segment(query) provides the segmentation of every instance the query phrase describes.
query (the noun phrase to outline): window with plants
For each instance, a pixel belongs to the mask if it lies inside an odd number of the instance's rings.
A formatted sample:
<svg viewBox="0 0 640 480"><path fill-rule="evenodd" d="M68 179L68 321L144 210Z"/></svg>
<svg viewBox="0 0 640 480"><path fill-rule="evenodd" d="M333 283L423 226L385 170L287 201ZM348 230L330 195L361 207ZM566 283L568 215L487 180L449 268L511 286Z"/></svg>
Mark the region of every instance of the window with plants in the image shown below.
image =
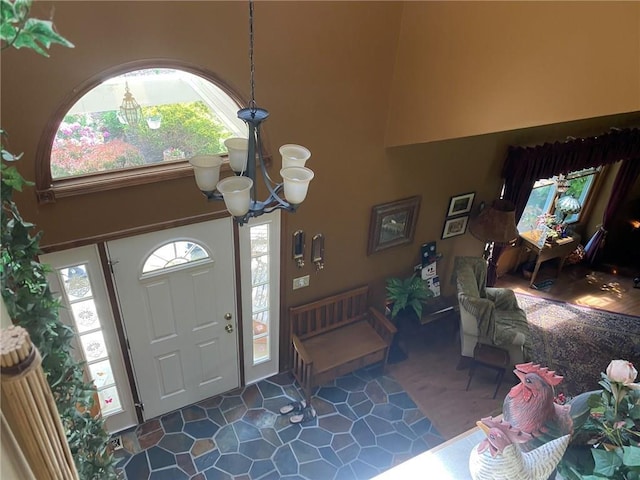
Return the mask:
<svg viewBox="0 0 640 480"><path fill-rule="evenodd" d="M40 200L50 201L58 196L75 195L105 188L118 188L124 184L118 180L127 175L127 185L144 183L178 177L192 171L186 160L195 155L208 154L226 155L226 149L222 141L233 136L247 137L247 126L236 116L240 103L232 92L210 79L210 75L188 66L177 67L170 60L138 62L133 66L114 67L115 74L97 84L91 79L86 83L92 87L77 87L78 96L53 116L57 126L53 137L44 139L42 144L51 148L37 151L37 190Z"/></svg>
<svg viewBox="0 0 640 480"><path fill-rule="evenodd" d="M566 177L555 177L536 181L530 195L525 208L517 226L520 233L534 230L543 224L553 229L572 224L580 221L580 216L594 186L600 168L592 168L569 173ZM567 202L569 196L577 202Z"/></svg>
<svg viewBox="0 0 640 480"><path fill-rule="evenodd" d="M2 129L1 168L1 217L0 278L2 282L2 296L10 316L14 323L27 329L32 340L42 355L42 368L53 393L81 480L99 480L115 478L114 460L109 448L109 437L104 428L104 420L98 415L93 417L91 413L96 393L95 385L84 382L82 365L75 360L71 354L72 329L61 322L58 315L59 304L51 291L46 279L48 268L36 260L40 250L39 242L42 232L34 232L34 225L23 219L13 199L13 193L33 184L25 180L13 164L23 155L10 153L4 148L7 133ZM53 43L72 48L73 44L55 32L52 22L29 17L31 0L1 0L1 17L0 36L3 50L10 48L26 48L48 57L48 50Z"/></svg>

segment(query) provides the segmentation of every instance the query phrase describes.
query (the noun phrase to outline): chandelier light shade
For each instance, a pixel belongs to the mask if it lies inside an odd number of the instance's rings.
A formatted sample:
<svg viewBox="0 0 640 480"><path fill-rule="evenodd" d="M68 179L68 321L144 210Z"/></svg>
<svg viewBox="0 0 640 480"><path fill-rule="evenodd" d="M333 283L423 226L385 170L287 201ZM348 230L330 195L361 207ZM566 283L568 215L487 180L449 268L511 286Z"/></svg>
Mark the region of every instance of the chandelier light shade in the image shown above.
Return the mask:
<svg viewBox="0 0 640 480"><path fill-rule="evenodd" d="M210 155L193 156L189 161L194 169L196 182L198 187L201 191L214 191L219 180L220 169L222 162L222 158L218 156Z"/></svg>
<svg viewBox="0 0 640 480"><path fill-rule="evenodd" d="M312 153L304 146L293 144L285 144L279 149L282 159L282 167L280 171L283 183L276 183L269 177L263 157L263 149L260 133L260 125L269 117L269 112L257 106L255 100L253 45L253 1L249 1L249 47L251 99L249 106L238 111L238 117L248 125L248 138L233 137L225 140L230 167L236 176L224 178L218 182L221 164L207 157L195 157L190 160L198 187L204 193L208 200L223 200L227 209L239 225L243 225L251 218L280 209L294 213L306 197L309 185L314 176L313 171L304 166ZM257 176L256 162L259 167L262 179L269 193L265 201L257 200L256 192Z"/></svg>
<svg viewBox="0 0 640 480"><path fill-rule="evenodd" d="M518 238L519 233L516 227L515 216L515 207L512 202L500 199L494 200L491 206L482 210L478 216L470 221L469 230L473 236L486 243L506 244L511 242Z"/></svg>

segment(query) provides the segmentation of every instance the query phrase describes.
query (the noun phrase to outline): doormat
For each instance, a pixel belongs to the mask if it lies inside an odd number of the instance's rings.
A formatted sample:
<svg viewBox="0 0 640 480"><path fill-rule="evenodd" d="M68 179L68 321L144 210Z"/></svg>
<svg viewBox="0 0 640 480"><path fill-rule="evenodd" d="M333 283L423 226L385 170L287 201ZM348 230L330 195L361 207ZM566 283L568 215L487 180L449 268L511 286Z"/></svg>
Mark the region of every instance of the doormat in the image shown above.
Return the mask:
<svg viewBox="0 0 640 480"><path fill-rule="evenodd" d="M533 284L532 287L533 288L537 290L545 291L549 291L554 284L556 282L552 279L548 279Z"/></svg>

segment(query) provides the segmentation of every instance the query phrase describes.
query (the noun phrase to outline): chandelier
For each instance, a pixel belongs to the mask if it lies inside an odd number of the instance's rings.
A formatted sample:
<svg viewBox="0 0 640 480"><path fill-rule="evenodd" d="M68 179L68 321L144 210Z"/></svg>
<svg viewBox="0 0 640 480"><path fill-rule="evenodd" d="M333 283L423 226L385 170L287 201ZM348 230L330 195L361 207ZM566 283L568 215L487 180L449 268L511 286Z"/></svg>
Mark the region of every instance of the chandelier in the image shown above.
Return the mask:
<svg viewBox="0 0 640 480"><path fill-rule="evenodd" d="M228 153L229 165L236 175L219 180L219 176L222 158L214 155L201 155L192 157L189 161L193 168L197 186L209 200L223 200L227 209L239 225L243 225L251 218L280 209L294 213L307 194L308 186L314 175L313 171L303 166L312 154L308 149L300 145L290 144L283 145L279 150L282 157L282 168L279 172L284 182L276 183L269 177L263 157L263 149L260 133L260 124L270 116L267 110L257 107L255 100L254 67L253 52L254 43L253 23L253 1L249 0L249 51L251 100L249 106L238 111L238 117L248 125L248 138L232 137L224 141ZM262 178L270 195L263 201L257 200L256 191L257 176L256 159L259 166Z"/></svg>

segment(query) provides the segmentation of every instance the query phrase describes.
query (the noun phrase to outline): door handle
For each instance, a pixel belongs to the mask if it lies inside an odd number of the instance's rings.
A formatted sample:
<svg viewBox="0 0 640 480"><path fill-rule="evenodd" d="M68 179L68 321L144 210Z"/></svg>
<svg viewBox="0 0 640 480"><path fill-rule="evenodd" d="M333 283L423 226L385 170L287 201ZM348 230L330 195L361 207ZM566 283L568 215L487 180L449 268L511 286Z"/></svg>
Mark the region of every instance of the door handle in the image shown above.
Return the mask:
<svg viewBox="0 0 640 480"><path fill-rule="evenodd" d="M228 333L232 333L234 330L233 325L231 324L227 324L225 327L225 331Z"/></svg>
<svg viewBox="0 0 640 480"><path fill-rule="evenodd" d="M225 320L230 321L232 318L232 314L228 312L224 314L224 316Z"/></svg>

